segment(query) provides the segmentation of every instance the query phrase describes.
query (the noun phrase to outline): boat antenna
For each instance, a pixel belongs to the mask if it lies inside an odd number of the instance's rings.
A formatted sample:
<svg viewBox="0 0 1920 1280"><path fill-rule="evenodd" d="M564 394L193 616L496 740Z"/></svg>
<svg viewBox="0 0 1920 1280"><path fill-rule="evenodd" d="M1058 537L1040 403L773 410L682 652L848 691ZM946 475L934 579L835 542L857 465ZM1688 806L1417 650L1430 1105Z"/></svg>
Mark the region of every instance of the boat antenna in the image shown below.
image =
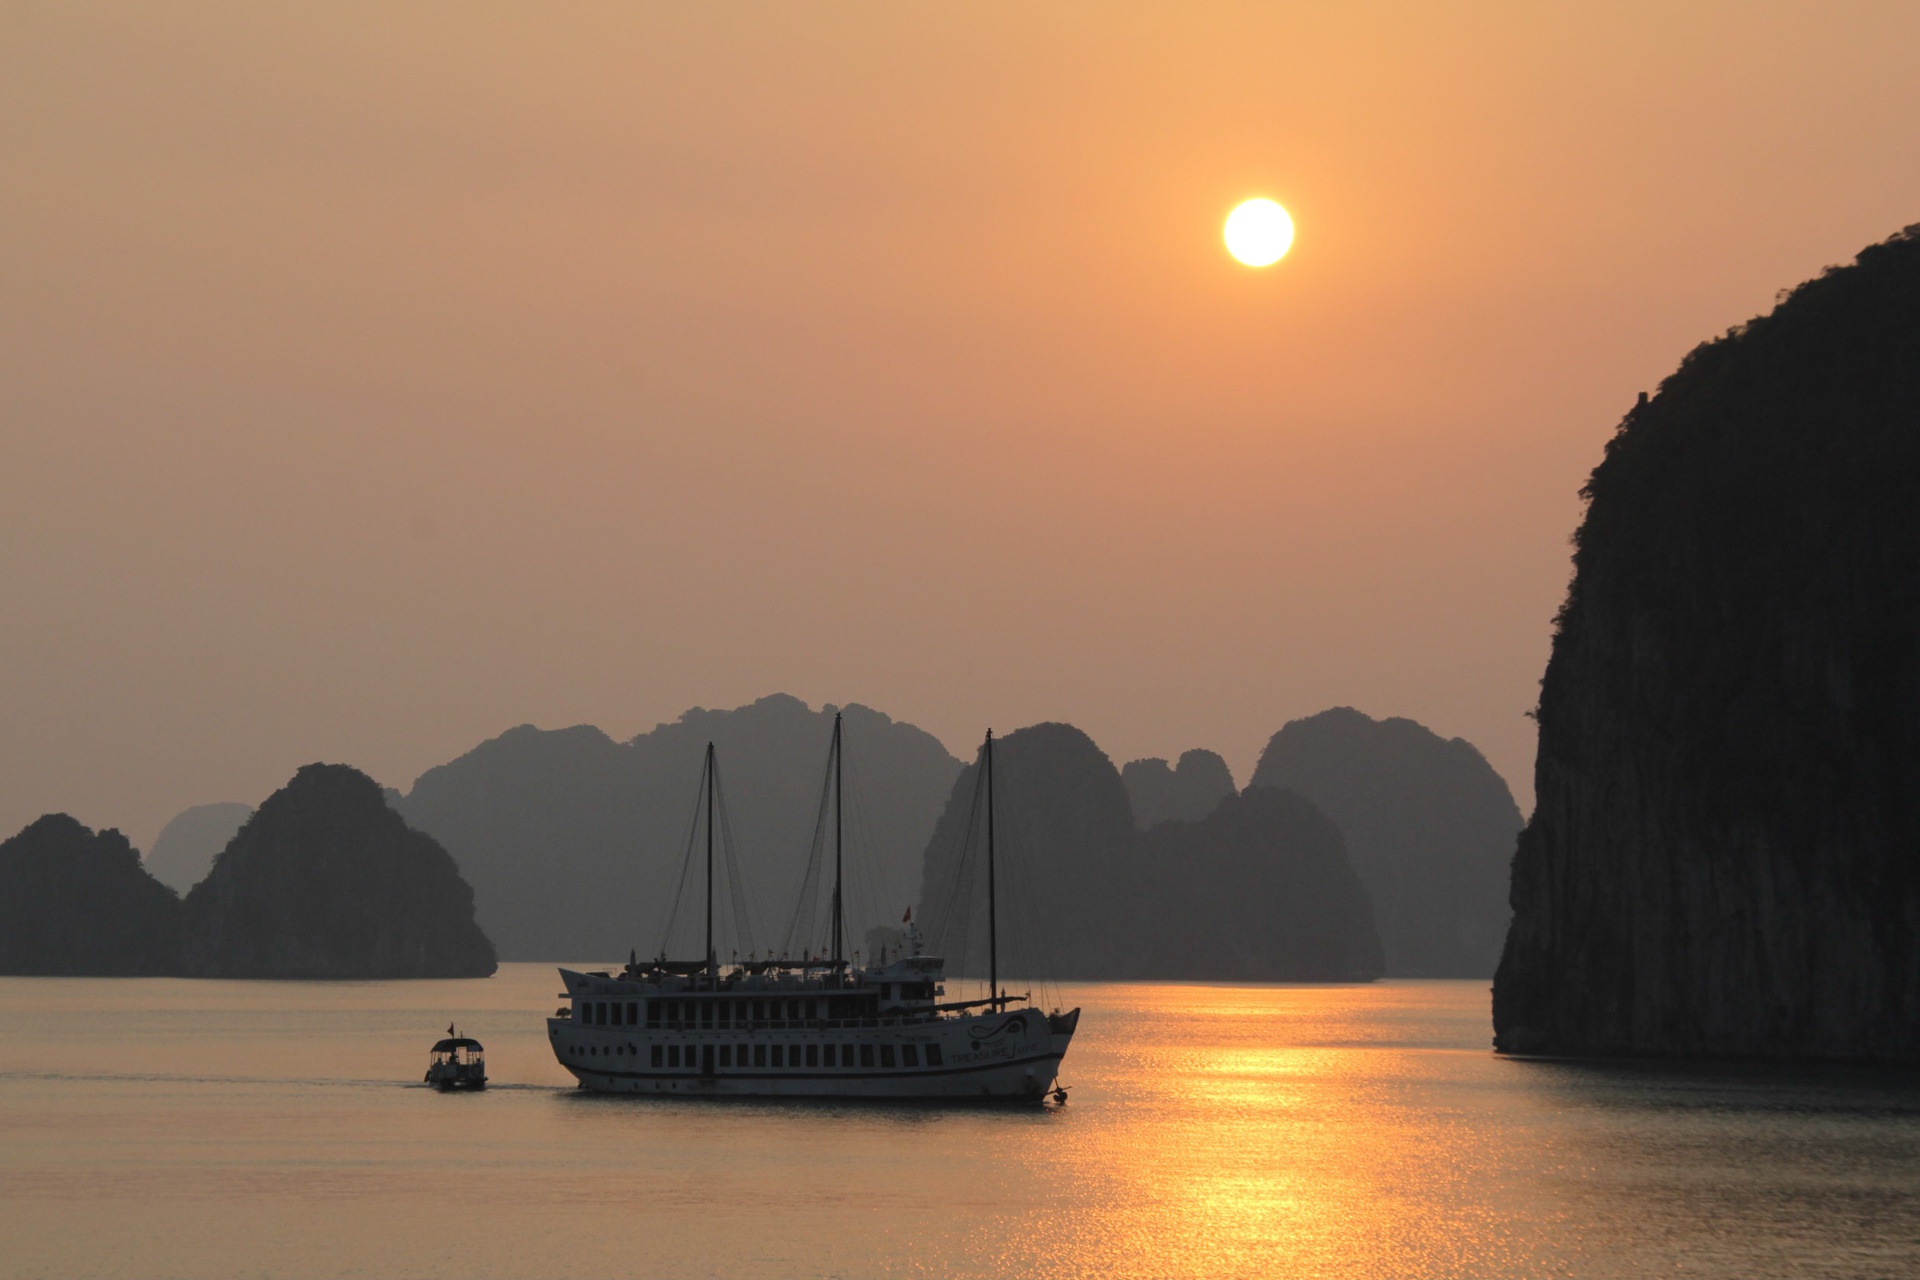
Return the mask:
<svg viewBox="0 0 1920 1280"><path fill-rule="evenodd" d="M837 968L843 961L844 929L843 885L843 823L844 801L842 785L842 756L843 750L841 712L836 712L833 731L832 750L834 765L835 851L835 880L833 896L832 959Z"/></svg>
<svg viewBox="0 0 1920 1280"><path fill-rule="evenodd" d="M713 940L713 902L715 779L715 745L710 741L707 745L705 767L707 787L706 877L706 962L711 990L717 983L717 968Z"/></svg>
<svg viewBox="0 0 1920 1280"><path fill-rule="evenodd" d="M993 734L990 728L987 732L984 748L984 767L986 787L986 826L989 905L990 990L992 999L991 1007L997 1010L999 1006L999 989L997 979L997 928L995 866L993 762Z"/></svg>

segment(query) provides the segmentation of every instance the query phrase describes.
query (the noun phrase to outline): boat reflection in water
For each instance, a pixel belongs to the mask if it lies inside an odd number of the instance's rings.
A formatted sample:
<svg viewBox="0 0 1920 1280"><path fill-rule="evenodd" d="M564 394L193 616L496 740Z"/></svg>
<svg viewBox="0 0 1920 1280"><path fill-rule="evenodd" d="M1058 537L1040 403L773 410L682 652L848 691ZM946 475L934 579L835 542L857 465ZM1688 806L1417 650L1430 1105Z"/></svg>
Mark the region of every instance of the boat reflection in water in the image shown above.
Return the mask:
<svg viewBox="0 0 1920 1280"><path fill-rule="evenodd" d="M944 960L924 954L921 933L908 914L905 952L862 967L846 959L843 881L843 742L840 716L836 716L820 816L832 800L834 867L829 946L824 954L719 964L713 932L715 832L723 827L714 746L708 745L700 784L706 843L706 947L703 959L631 961L621 973L560 970L567 1001L547 1023L557 1060L587 1089L600 1092L728 1096L1065 1101L1056 1076L1078 1023L1079 1009L1042 1012L999 987L992 734L984 742L975 788L983 788L989 935L989 995L973 1001L944 1001Z"/></svg>

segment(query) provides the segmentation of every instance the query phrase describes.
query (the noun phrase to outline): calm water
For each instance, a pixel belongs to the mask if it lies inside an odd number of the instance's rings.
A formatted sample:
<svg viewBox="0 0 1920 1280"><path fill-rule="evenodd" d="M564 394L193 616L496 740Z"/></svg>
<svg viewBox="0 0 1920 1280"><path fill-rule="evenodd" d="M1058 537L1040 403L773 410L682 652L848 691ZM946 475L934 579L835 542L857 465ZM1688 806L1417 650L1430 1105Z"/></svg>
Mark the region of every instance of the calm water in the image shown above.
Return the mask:
<svg viewBox="0 0 1920 1280"><path fill-rule="evenodd" d="M1074 1088L1068 1108L1027 1112L591 1098L572 1092L545 1047L540 1016L558 1002L552 967L515 965L483 982L319 984L0 979L0 1271L15 1275L237 1276L838 1275L1920 1275L1920 1076L1849 1071L1685 1070L1511 1063L1490 1055L1484 983L1386 983L1364 987L1084 986L1066 992L1087 1009L1063 1078ZM452 1017L485 1042L498 1089L443 1097L417 1084L428 1045Z"/></svg>

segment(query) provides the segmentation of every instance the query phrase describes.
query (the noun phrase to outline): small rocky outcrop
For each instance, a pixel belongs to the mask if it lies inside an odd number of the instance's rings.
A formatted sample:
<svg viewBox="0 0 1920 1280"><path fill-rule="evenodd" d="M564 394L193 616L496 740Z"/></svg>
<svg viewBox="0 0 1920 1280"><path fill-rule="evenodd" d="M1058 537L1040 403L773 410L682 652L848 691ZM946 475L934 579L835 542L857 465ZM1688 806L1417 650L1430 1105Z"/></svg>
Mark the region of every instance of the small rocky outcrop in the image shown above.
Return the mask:
<svg viewBox="0 0 1920 1280"><path fill-rule="evenodd" d="M0 972L11 975L152 976L179 972L184 913L175 893L144 870L139 854L116 829L94 832L66 814L48 814L0 845Z"/></svg>
<svg viewBox="0 0 1920 1280"><path fill-rule="evenodd" d="M474 920L473 895L448 853L432 838L407 826L372 779L348 766L317 764L304 767L248 820L186 899L186 968L199 977L372 979L488 976L497 968L493 947Z"/></svg>
<svg viewBox="0 0 1920 1280"><path fill-rule="evenodd" d="M1163 822L1143 835L1143 939L1148 951L1145 974L1201 980L1356 982L1383 976L1383 954L1366 888L1345 855L1340 829L1309 800L1290 791L1256 786L1223 799L1199 822Z"/></svg>
<svg viewBox="0 0 1920 1280"><path fill-rule="evenodd" d="M1142 834L1135 826L1127 791L1111 761L1084 733L1068 724L1042 724L1014 732L994 744L1001 974L1120 979L1277 980L1368 980L1380 976L1379 946L1364 889L1346 862L1337 829L1305 799L1272 790L1225 798L1200 822L1167 821ZM976 762L961 773L926 851L919 918L956 973L984 974L986 966L986 884Z"/></svg>
<svg viewBox="0 0 1920 1280"><path fill-rule="evenodd" d="M1137 826L1143 830L1168 820L1196 821L1209 815L1223 798L1237 791L1230 770L1221 756L1209 750L1195 749L1184 752L1172 768L1163 758L1146 758L1127 763L1121 771Z"/></svg>
<svg viewBox="0 0 1920 1280"><path fill-rule="evenodd" d="M1625 418L1584 491L1589 501L1538 707L1537 808L1519 842L1512 883L1513 923L1493 991L1496 1044L1505 1052L1735 1056L1920 1061L1920 227L1795 290L1772 313L1697 349Z"/></svg>
<svg viewBox="0 0 1920 1280"><path fill-rule="evenodd" d="M215 859L254 811L250 805L238 803L215 803L194 806L179 813L162 829L144 859L144 865L150 874L180 894L185 894L206 875Z"/></svg>
<svg viewBox="0 0 1920 1280"><path fill-rule="evenodd" d="M1350 707L1340 707L1287 723L1269 742L1254 773L1253 785L1285 787L1306 796L1341 828L1350 861L1368 888L1385 952L1386 973L1403 977L1490 978L1497 966L1509 921L1509 871L1522 818L1506 783L1469 741L1443 738L1409 718L1374 719Z"/></svg>

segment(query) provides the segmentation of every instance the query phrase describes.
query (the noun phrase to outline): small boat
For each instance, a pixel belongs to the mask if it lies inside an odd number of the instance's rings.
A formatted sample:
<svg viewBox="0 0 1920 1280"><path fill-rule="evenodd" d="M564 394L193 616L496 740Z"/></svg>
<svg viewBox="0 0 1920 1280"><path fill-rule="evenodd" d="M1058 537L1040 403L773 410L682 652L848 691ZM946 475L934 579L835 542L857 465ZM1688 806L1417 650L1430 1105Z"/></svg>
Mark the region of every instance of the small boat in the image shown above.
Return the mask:
<svg viewBox="0 0 1920 1280"><path fill-rule="evenodd" d="M434 1044L431 1051L431 1062L423 1080L443 1091L458 1089L480 1090L486 1087L484 1048L478 1040L456 1036L454 1027L450 1024L447 1037Z"/></svg>

